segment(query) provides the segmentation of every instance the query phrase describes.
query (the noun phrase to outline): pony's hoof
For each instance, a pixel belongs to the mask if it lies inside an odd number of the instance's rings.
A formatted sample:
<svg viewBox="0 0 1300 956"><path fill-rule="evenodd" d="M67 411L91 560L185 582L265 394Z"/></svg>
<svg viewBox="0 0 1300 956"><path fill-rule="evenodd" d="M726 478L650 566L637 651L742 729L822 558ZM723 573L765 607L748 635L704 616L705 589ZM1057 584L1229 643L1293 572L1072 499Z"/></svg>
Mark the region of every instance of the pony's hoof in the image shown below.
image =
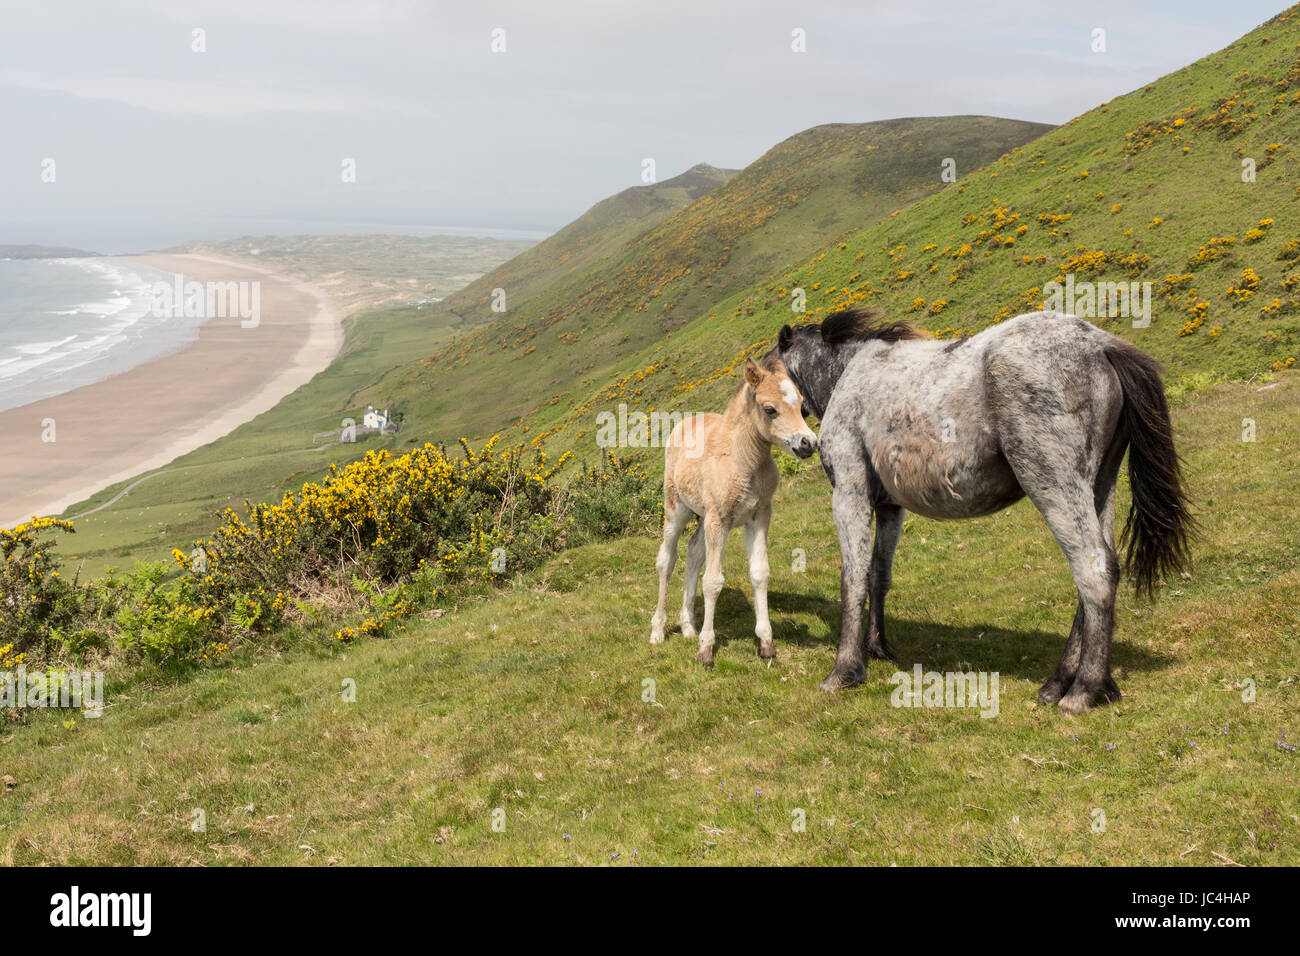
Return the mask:
<svg viewBox="0 0 1300 956"><path fill-rule="evenodd" d="M1059 711L1072 716L1085 713L1091 709L1091 697L1088 693L1081 691L1072 691L1059 700Z"/></svg>
<svg viewBox="0 0 1300 956"><path fill-rule="evenodd" d="M859 685L865 681L867 674L865 666L861 665L857 667L842 671L837 667L819 684L821 691L832 692L844 688L849 688Z"/></svg>
<svg viewBox="0 0 1300 956"><path fill-rule="evenodd" d="M759 651L759 657L764 660L771 660L776 657L776 653L774 645L770 643L766 644L760 644Z"/></svg>
<svg viewBox="0 0 1300 956"><path fill-rule="evenodd" d="M898 661L898 657L887 643L882 638L879 642L867 645L867 653L870 658L881 660Z"/></svg>
<svg viewBox="0 0 1300 956"><path fill-rule="evenodd" d="M1065 691L1063 683L1054 679L1044 684L1040 689L1038 696L1038 703L1041 705L1050 705L1055 704L1060 701Z"/></svg>
<svg viewBox="0 0 1300 956"><path fill-rule="evenodd" d="M665 635L662 633L652 633L648 642L652 645L662 644L665 639Z"/></svg>
<svg viewBox="0 0 1300 956"><path fill-rule="evenodd" d="M706 650L701 650L697 655L697 662L698 662L708 668L712 667L714 663L714 657L711 649Z"/></svg>
<svg viewBox="0 0 1300 956"><path fill-rule="evenodd" d="M695 640L698 636L698 633L693 625L686 623L681 623L681 632L684 638Z"/></svg>
<svg viewBox="0 0 1300 956"><path fill-rule="evenodd" d="M1077 680L1065 696L1060 699L1058 707L1062 712L1073 715L1085 713L1095 705L1118 702L1123 697L1113 679L1108 677L1097 690L1092 690L1083 686Z"/></svg>

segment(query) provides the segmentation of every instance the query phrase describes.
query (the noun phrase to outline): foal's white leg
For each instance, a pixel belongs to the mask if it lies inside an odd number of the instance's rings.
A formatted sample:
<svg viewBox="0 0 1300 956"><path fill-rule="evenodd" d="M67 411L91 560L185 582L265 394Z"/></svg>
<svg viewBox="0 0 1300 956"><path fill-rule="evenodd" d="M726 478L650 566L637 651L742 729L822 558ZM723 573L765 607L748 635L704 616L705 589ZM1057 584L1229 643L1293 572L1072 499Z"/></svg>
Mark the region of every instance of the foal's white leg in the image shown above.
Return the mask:
<svg viewBox="0 0 1300 956"><path fill-rule="evenodd" d="M665 519L664 535L656 562L659 578L659 588L657 605L652 620L651 644L663 643L665 632L667 590L670 576L677 559L677 546L680 535L691 514L690 510L686 505L679 502L671 514L667 515Z"/></svg>
<svg viewBox="0 0 1300 956"><path fill-rule="evenodd" d="M705 609L702 629L699 635L699 651L697 658L698 662L711 666L713 662L714 628L714 619L717 600L723 588L724 579L722 570L723 552L728 528L716 514L710 512L704 519L706 556L703 583Z"/></svg>
<svg viewBox="0 0 1300 956"><path fill-rule="evenodd" d="M679 621L683 636L692 639L698 635L695 626L694 607L698 580L704 562L706 553L703 520L698 523L688 543L683 600Z"/></svg>
<svg viewBox="0 0 1300 956"><path fill-rule="evenodd" d="M767 594L770 571L767 553L767 541L771 510L769 506L760 509L746 527L746 547L751 583L753 588L756 619L755 633L760 642L759 653L761 658L768 659L775 657L775 653L768 611Z"/></svg>

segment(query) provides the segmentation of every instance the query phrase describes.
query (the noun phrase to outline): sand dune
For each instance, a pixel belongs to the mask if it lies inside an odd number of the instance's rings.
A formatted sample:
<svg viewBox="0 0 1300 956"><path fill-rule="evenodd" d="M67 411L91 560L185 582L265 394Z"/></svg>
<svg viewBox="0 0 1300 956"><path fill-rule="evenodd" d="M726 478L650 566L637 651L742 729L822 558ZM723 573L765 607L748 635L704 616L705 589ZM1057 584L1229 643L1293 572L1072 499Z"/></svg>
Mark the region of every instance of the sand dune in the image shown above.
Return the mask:
<svg viewBox="0 0 1300 956"><path fill-rule="evenodd" d="M178 457L215 440L268 409L329 365L344 341L341 320L328 296L318 288L253 265L196 255L155 255L124 259L204 282L260 282L261 320L255 328L242 328L239 317L211 318L200 325L198 340L187 348L102 381L0 413L0 435L4 435L4 454L0 456L0 527L10 527L37 515L56 515L107 486L164 465ZM55 441L44 441L52 420Z"/></svg>

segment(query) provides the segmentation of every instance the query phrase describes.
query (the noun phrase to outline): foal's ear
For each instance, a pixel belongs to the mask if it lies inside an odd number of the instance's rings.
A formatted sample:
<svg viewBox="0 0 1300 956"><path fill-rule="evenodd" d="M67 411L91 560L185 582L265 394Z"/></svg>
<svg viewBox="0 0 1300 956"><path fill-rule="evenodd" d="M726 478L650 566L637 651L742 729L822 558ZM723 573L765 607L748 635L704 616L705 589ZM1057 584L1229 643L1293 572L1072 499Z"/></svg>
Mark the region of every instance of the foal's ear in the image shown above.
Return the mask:
<svg viewBox="0 0 1300 956"><path fill-rule="evenodd" d="M787 350L793 341L793 330L790 325L786 324L781 329L778 336L778 348L781 350Z"/></svg>
<svg viewBox="0 0 1300 956"><path fill-rule="evenodd" d="M746 361L744 373L746 382L753 388L757 388L763 377L763 373L759 366L751 359Z"/></svg>

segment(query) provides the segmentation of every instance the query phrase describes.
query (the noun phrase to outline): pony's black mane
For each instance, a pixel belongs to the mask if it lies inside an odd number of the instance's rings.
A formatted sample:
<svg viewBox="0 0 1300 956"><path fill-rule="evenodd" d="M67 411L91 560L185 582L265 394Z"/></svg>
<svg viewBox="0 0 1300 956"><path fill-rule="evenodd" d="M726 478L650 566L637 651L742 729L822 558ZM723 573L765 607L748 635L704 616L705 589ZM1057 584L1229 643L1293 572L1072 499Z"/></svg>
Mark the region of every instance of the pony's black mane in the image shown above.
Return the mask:
<svg viewBox="0 0 1300 956"><path fill-rule="evenodd" d="M842 310L829 314L818 327L822 338L828 345L838 345L850 342L880 341L891 342L920 338L924 335L907 322L900 321L886 322L881 312L873 309L856 308Z"/></svg>

